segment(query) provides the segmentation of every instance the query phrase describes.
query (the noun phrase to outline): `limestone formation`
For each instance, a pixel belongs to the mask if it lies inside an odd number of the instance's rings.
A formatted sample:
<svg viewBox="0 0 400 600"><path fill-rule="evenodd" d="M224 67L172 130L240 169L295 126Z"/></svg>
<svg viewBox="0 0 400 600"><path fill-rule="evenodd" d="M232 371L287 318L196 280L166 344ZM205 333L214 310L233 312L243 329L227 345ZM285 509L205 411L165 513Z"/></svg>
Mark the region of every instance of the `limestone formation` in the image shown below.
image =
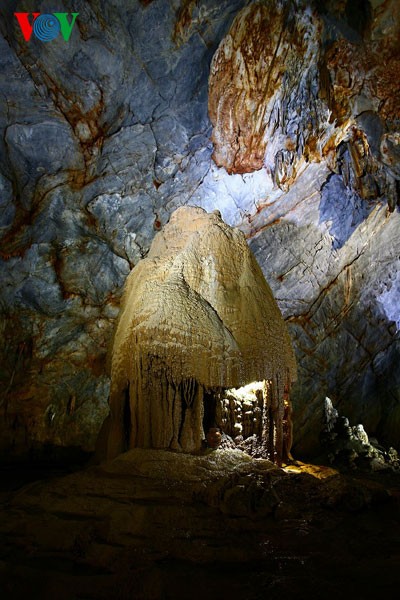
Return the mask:
<svg viewBox="0 0 400 600"><path fill-rule="evenodd" d="M397 38L399 26L392 12L394 3L388 2L388 14L377 10L372 32L370 28L371 14L364 11L365 23L360 19L358 35L348 39L342 35L335 41L330 40L329 24L324 24L324 10L319 14L301 0L291 3L264 0L253 2L238 14L228 34L222 41L212 60L209 83L209 112L213 125L214 161L231 173L247 173L265 167L270 171L276 186L286 191L294 183L305 162L326 160L332 169L342 175L345 184L366 200L375 200L385 195L392 212L397 204L396 169L399 140L395 124L400 115L398 76L399 66ZM364 44L360 52L360 34L364 35ZM393 35L385 36L383 30L388 29Z"/></svg>
<svg viewBox="0 0 400 600"><path fill-rule="evenodd" d="M340 411L388 447L400 448L400 310L400 221L399 38L399 0L171 0L115 2L73 0L74 11L80 12L68 43L60 37L46 44L34 39L26 43L14 15L15 3L2 3L0 27L0 233L0 449L14 455L51 447L79 447L91 453L107 412L110 382L106 367L106 355L119 310L121 294L128 273L147 253L154 237L178 206L197 205L208 211L219 209L225 222L244 233L287 322L297 357L298 382L292 389L295 457L306 457L320 452L318 437L325 396L331 397ZM46 0L36 0L34 11L56 10ZM58 0L57 10L70 12L72 3Z"/></svg>
<svg viewBox="0 0 400 600"><path fill-rule="evenodd" d="M369 438L362 424L351 426L347 417L340 415L333 405L331 399L327 397L324 403L324 421L320 436L322 450L324 454L323 458L333 464L337 464L355 469L359 468L374 471L390 469L394 471L400 471L400 457L394 448L385 449L375 438Z"/></svg>
<svg viewBox="0 0 400 600"><path fill-rule="evenodd" d="M44 480L31 482L21 489L19 484L33 474L3 471L0 511L0 533L2 544L0 583L3 598L10 600L33 598L68 600L79 597L94 600L135 600L229 598L257 599L304 598L323 598L329 600L340 598L396 598L399 587L398 551L400 532L398 479L380 476L351 478L331 468L300 463L281 470L266 460L255 460L239 450L221 450L200 456L136 448L103 465L56 477L48 473Z"/></svg>
<svg viewBox="0 0 400 600"><path fill-rule="evenodd" d="M225 388L238 387L253 381L269 381L270 389L265 394L271 405L271 457L281 461L284 446L283 431L284 394L295 378L295 359L286 327L271 291L241 232L226 225L217 213L208 214L200 208L186 207L177 210L163 230L156 235L148 256L133 269L127 280L112 350L110 405L111 419L106 455L110 458L128 448L138 447L198 451L205 436L203 421L207 419L209 427L216 423L216 395Z"/></svg>
<svg viewBox="0 0 400 600"><path fill-rule="evenodd" d="M226 168L229 173L246 173L260 169L265 165L267 145L273 146L274 168L277 184L286 185L294 180L296 175L295 162L299 141L302 145L299 154L312 152L311 146L315 146L315 130L318 120L319 102L313 96L315 84L312 79L312 70L315 66L312 60L313 44L320 26L319 18L308 9L302 10L292 2L252 2L238 14L229 32L222 41L212 60L209 82L209 113L213 126L214 159L217 164ZM279 97L283 89L289 94L296 93L295 106L280 105ZM308 121L309 127L301 130L290 126L295 111L304 121ZM295 65L304 67L301 79ZM288 104L291 98L285 98Z"/></svg>
<svg viewBox="0 0 400 600"><path fill-rule="evenodd" d="M254 0L238 13L212 59L209 81L209 112L213 126L214 162L230 174L254 173L254 179L265 175L270 183L248 209L241 224L288 321L296 349L299 367L299 385L293 393L300 452L318 452L314 437L326 393L334 397L348 415L365 425L368 432L391 445L399 445L399 381L394 362L390 369L380 357L399 356L399 317L398 300L399 239L395 232L399 225L399 52L400 16L397 0L361 2ZM276 257L271 255L270 247L279 246Z"/></svg>

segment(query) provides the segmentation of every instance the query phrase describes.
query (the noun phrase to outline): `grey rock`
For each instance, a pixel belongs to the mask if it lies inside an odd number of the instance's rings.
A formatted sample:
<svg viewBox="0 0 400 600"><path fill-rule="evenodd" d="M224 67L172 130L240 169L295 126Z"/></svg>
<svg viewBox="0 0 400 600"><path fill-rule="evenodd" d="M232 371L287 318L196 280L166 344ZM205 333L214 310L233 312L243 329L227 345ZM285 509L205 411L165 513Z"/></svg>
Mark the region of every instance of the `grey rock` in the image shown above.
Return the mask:
<svg viewBox="0 0 400 600"><path fill-rule="evenodd" d="M50 316L62 312L65 306L60 287L49 255L50 247L45 244L34 244L25 255L24 258L18 258L3 262L2 267L5 272L2 278L3 288L3 303L15 309L19 306L21 310L28 308L45 316Z"/></svg>
<svg viewBox="0 0 400 600"><path fill-rule="evenodd" d="M45 121L41 123L29 124L13 124L8 127L5 134L5 140L8 150L9 159L14 176L18 182L18 189L21 199L23 208L29 209L32 196L38 179L44 175L50 175L61 170L77 169L82 168L83 164L78 145L71 135L70 127L62 121L53 119L52 121Z"/></svg>
<svg viewBox="0 0 400 600"><path fill-rule="evenodd" d="M126 260L114 254L105 243L92 239L76 242L62 249L60 255L60 276L64 290L70 294L79 295L84 303L88 301L91 305L99 305L105 302L107 297L119 292L129 272L129 266Z"/></svg>
<svg viewBox="0 0 400 600"><path fill-rule="evenodd" d="M349 421L346 417L340 415L337 410L333 407L332 401L327 397L324 402L324 422L321 432L321 445L324 452L327 453L330 462L336 464L343 464L354 469L360 468L374 471L386 469L398 470L400 466L398 453L392 448L387 450L374 440L370 440L362 424L358 424L354 426L350 426Z"/></svg>
<svg viewBox="0 0 400 600"><path fill-rule="evenodd" d="M15 215L15 206L13 202L13 198L12 187L11 182L5 177L0 174L0 236L5 234L4 233L8 230L12 223Z"/></svg>
<svg viewBox="0 0 400 600"><path fill-rule="evenodd" d="M95 217L98 223L99 229L104 238L118 256L126 258L133 267L143 256L147 240L152 236L154 219L148 221L146 212L152 201L150 197L142 191L134 196L123 196L119 194L107 195L100 195L87 205L87 210Z"/></svg>
<svg viewBox="0 0 400 600"><path fill-rule="evenodd" d="M345 186L341 177L334 174L328 180L322 191L320 207L321 221L326 222L331 221L330 233L334 237L332 244L335 249L342 247L352 233L368 215L372 208L361 198L356 193Z"/></svg>

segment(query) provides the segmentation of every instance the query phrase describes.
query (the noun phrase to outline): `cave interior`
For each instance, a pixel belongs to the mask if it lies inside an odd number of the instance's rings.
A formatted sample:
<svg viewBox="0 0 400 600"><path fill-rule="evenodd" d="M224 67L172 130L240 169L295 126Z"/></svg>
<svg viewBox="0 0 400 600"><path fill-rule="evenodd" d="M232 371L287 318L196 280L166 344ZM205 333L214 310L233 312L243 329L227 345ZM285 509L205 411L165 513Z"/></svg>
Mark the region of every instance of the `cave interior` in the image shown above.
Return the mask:
<svg viewBox="0 0 400 600"><path fill-rule="evenodd" d="M0 541L0 597L51 600L188 600L214 595L255 600L265 598L399 597L400 477L400 13L398 0L73 0L18 2L0 6Z"/></svg>

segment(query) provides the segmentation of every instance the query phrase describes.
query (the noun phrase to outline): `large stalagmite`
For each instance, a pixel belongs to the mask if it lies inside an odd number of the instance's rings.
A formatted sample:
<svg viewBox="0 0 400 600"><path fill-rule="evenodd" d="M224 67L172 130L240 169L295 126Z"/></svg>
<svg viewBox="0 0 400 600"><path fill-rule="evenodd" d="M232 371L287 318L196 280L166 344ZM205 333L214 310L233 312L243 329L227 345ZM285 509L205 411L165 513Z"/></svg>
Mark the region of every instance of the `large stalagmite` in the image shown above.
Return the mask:
<svg viewBox="0 0 400 600"><path fill-rule="evenodd" d="M209 214L199 208L186 207L177 209L163 230L156 235L147 257L136 265L128 277L112 350L109 430L107 436L107 456L112 457L128 448L138 447L167 448L186 451L198 451L204 436L203 419L208 403L225 388L238 387L254 381L268 381L271 409L278 423L276 436L280 439L283 417L283 398L295 375L295 360L286 326L270 289L241 232L230 227L215 213Z"/></svg>

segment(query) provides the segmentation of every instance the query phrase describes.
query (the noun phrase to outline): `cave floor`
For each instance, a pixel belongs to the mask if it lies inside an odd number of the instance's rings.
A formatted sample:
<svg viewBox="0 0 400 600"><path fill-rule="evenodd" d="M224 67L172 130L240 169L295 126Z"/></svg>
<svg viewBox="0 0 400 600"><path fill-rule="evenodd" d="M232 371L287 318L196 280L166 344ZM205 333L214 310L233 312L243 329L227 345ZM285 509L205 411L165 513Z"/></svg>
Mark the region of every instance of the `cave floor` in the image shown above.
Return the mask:
<svg viewBox="0 0 400 600"><path fill-rule="evenodd" d="M299 463L282 470L264 460L256 460L236 450L219 450L204 456L183 455L171 452L137 449L126 453L112 461L69 474L29 483L17 489L1 492L0 547L0 582L1 598L11 599L24 598L68 600L81 599L184 600L211 597L256 600L264 598L336 598L340 593L345 598L397 598L400 582L400 477L386 473L371 476L342 474L332 469Z"/></svg>

